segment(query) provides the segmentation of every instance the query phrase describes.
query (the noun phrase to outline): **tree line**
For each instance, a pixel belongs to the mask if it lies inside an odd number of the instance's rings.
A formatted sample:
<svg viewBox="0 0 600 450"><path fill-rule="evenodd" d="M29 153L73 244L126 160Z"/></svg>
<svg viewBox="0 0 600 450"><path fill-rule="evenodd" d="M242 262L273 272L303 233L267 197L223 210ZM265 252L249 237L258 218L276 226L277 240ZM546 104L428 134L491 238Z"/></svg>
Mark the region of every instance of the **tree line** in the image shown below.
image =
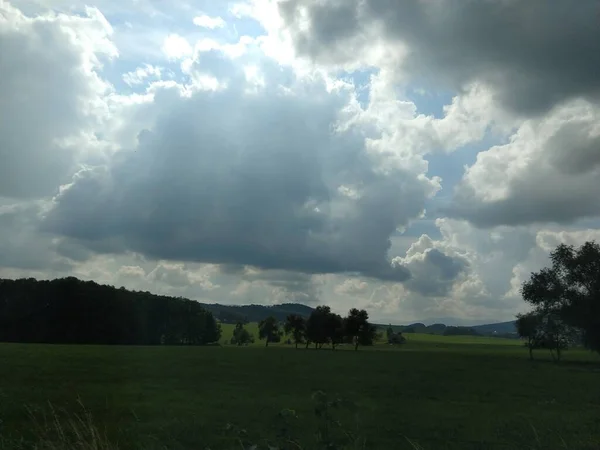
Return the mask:
<svg viewBox="0 0 600 450"><path fill-rule="evenodd" d="M541 348L548 349L555 360L560 360L562 351L574 345L582 345L586 348L600 353L600 245L591 240L578 248L563 244L559 245L550 255L551 266L531 274L530 279L523 283L521 291L523 298L532 308L528 313L518 315L516 323L518 334L527 341L526 345L529 350L530 358L533 359L533 350Z"/></svg>
<svg viewBox="0 0 600 450"><path fill-rule="evenodd" d="M48 281L38 281L32 278L14 280L0 279L0 341L9 342L77 344L192 345L199 345L217 342L221 335L221 329L215 318L198 303L187 299L155 295L148 292L136 292L70 277Z"/></svg>
<svg viewBox="0 0 600 450"><path fill-rule="evenodd" d="M240 322L244 324L254 322L258 322L266 317L272 316L284 323L288 314L296 314L304 317L308 317L314 308L298 303L286 303L274 305L259 305L255 304L245 305L234 305L212 304L201 303L202 307L211 312L220 323L233 324Z"/></svg>
<svg viewBox="0 0 600 450"><path fill-rule="evenodd" d="M360 345L365 346L373 345L377 334L377 328L368 321L368 314L365 310L351 309L345 318L331 311L330 306L317 306L307 318L294 313L287 316L285 323L281 324L275 317L271 316L259 322L259 339L264 340L267 347L269 343L280 342L284 335L288 337L290 341L294 343L296 348L300 345L304 345L308 349L312 344L315 349L320 349L325 345L330 345L333 350L340 344L353 344L356 351ZM244 345L254 342L254 338L245 328L243 323L239 322L235 327L231 343L237 345Z"/></svg>

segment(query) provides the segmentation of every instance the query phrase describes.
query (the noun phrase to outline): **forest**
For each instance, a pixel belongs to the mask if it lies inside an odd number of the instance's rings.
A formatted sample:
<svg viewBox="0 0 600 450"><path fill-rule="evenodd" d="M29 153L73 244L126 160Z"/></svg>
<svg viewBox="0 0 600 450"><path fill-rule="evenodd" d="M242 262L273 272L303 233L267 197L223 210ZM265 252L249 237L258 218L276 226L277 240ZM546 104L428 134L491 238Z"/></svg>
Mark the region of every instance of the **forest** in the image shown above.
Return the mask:
<svg viewBox="0 0 600 450"><path fill-rule="evenodd" d="M220 326L211 313L205 310L199 303L186 299L155 295L148 292L136 292L70 277L48 281L39 281L32 278L12 280L0 278L0 342L76 344L185 345L202 345L218 341L221 334Z"/></svg>

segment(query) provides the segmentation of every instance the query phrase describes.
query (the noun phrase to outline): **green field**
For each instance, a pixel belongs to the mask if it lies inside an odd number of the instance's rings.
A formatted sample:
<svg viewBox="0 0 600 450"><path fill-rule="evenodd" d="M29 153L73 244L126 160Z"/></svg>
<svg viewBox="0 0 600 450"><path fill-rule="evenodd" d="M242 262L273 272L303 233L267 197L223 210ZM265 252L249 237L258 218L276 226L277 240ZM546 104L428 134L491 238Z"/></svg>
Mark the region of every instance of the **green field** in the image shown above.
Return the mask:
<svg viewBox="0 0 600 450"><path fill-rule="evenodd" d="M288 420L287 435L299 441L303 449L318 448L314 434L326 422L314 414L313 392L322 390L332 397L338 396L356 402L357 415L345 410L333 412L346 429L367 441L349 448L404 449L600 449L600 358L585 351L569 351L560 365L553 364L546 352L538 352L540 360L532 363L518 341L485 338L409 335L409 341L400 348L383 345L358 350L298 349L282 344L263 348L261 342L249 347L127 347L0 344L0 449L24 448L41 432L32 427L32 420L42 428L52 405L60 416L63 409L72 414L82 410L77 401L83 403L99 429L122 449L242 449L235 426L247 430L245 440L263 445L275 442L283 421L277 414L288 407L295 410L298 418Z"/></svg>

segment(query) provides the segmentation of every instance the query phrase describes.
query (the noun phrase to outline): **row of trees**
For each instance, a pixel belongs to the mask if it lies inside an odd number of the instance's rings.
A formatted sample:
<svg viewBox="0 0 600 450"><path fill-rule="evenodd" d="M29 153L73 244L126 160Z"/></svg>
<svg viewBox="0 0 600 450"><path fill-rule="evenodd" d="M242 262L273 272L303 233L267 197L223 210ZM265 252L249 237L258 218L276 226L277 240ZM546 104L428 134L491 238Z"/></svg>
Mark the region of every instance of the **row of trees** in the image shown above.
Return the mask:
<svg viewBox="0 0 600 450"><path fill-rule="evenodd" d="M326 344L335 349L337 345L344 343L352 343L357 351L359 345L372 345L376 336L376 327L368 322L368 314L365 310L351 309L345 318L332 312L329 306L319 306L312 311L308 318L295 314L290 314L282 326L275 317L269 317L259 322L259 339L265 340L265 346L275 342L280 342L284 334L295 344L296 348L302 344L307 348L313 343L315 349L320 349ZM254 342L254 338L244 327L242 323L238 323L235 328L231 342L233 344L242 345Z"/></svg>
<svg viewBox="0 0 600 450"><path fill-rule="evenodd" d="M38 281L32 278L14 280L0 279L0 341L9 342L42 343L117 344L158 345L162 344L179 345L199 345L217 342L221 335L221 329L211 313L202 308L197 302L186 299L154 295L148 292L136 292L95 283L91 281L85 282L73 277L48 281Z"/></svg>
<svg viewBox="0 0 600 450"><path fill-rule="evenodd" d="M518 315L516 323L518 334L527 340L531 360L533 357L533 350L539 348L549 349L554 359L561 360L561 351L575 344L580 344L593 351L600 352L600 245L593 241L584 243L580 248L561 244L550 254L551 266L531 274L531 278L522 285L522 295L524 300L532 306L532 311Z"/></svg>

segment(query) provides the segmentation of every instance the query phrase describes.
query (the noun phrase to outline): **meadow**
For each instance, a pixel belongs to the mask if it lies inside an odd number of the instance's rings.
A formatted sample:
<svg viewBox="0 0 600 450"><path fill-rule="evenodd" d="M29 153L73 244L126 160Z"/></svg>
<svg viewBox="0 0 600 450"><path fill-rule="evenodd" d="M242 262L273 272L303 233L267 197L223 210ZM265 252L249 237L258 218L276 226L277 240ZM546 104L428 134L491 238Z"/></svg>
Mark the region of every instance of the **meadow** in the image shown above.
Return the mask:
<svg viewBox="0 0 600 450"><path fill-rule="evenodd" d="M247 347L227 345L231 330L225 326L221 346L203 347L169 347L0 344L0 449L31 449L43 434L50 443L56 433L53 416L62 421L89 413L98 432L121 449L240 449L255 444L261 448L290 441L287 448L315 449L319 447L325 432L343 448L405 449L600 449L600 358L589 352L570 350L561 364L553 364L547 352L538 351L533 363L519 341L490 338L408 335L408 342L399 348L381 344L355 352L349 345L336 350L295 349L287 344L271 344L267 349L260 340ZM316 414L315 408L324 403L312 394L322 390L329 398L349 400L348 405ZM65 446L36 447L66 450ZM248 327L257 336L254 324Z"/></svg>

